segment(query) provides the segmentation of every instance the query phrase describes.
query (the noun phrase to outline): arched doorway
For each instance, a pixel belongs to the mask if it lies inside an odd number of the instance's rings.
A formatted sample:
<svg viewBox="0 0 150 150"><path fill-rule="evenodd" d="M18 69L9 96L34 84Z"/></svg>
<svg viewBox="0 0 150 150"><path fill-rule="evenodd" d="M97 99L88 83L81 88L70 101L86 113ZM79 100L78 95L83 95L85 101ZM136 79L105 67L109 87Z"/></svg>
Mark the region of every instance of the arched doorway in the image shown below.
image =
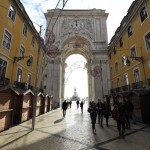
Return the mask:
<svg viewBox="0 0 150 150"><path fill-rule="evenodd" d="M78 99L82 99L87 100L88 98L88 86L87 69L86 67L87 63L85 58L81 55L77 54L72 54L74 55L70 55L66 60L67 67L65 69L65 81L64 98L67 100L74 100L74 97L71 97L75 94L73 93L77 93L74 95L78 95Z"/></svg>
<svg viewBox="0 0 150 150"><path fill-rule="evenodd" d="M92 100L94 97L94 89L93 91L92 91L94 85L92 81L92 75L91 77L90 72L92 65L92 61L91 63L92 57L92 53L90 52L91 46L89 42L84 38L80 36L75 36L70 38L65 41L64 42L62 49L63 49L63 50L60 56L61 60L61 68L62 66L61 79L62 83L60 89L61 97L61 101L64 100L65 78L65 74L66 60L70 55L75 54L79 54L83 56L86 60L87 63L85 67L87 68L88 78L88 94L89 100Z"/></svg>

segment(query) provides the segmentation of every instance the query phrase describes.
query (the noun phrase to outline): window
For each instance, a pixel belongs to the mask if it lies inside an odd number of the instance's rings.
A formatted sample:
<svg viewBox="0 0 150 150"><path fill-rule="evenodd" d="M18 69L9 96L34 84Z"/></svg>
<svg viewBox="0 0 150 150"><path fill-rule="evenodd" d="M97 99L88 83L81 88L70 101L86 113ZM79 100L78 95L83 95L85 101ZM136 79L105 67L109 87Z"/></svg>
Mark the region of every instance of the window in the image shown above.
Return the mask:
<svg viewBox="0 0 150 150"><path fill-rule="evenodd" d="M31 43L34 48L35 41L35 37L33 36L32 36L32 40Z"/></svg>
<svg viewBox="0 0 150 150"><path fill-rule="evenodd" d="M136 69L134 71L134 76L135 82L139 82L140 80L140 76L139 71L140 70Z"/></svg>
<svg viewBox="0 0 150 150"><path fill-rule="evenodd" d="M30 55L28 60L27 61L27 66L32 66L33 62L33 57L34 56Z"/></svg>
<svg viewBox="0 0 150 150"><path fill-rule="evenodd" d="M2 44L5 48L9 50L10 48L11 41L12 37L10 33L6 30L4 32L3 43Z"/></svg>
<svg viewBox="0 0 150 150"><path fill-rule="evenodd" d="M136 51L135 46L130 49L131 53L131 58L133 61L136 56Z"/></svg>
<svg viewBox="0 0 150 150"><path fill-rule="evenodd" d="M118 61L117 63L116 61L115 66L116 73L118 73Z"/></svg>
<svg viewBox="0 0 150 150"><path fill-rule="evenodd" d="M117 87L120 87L120 79L118 77L117 82Z"/></svg>
<svg viewBox="0 0 150 150"><path fill-rule="evenodd" d="M8 15L14 23L15 20L16 12L13 6L12 5L9 7L9 11Z"/></svg>
<svg viewBox="0 0 150 150"><path fill-rule="evenodd" d="M150 31L145 37L145 42L146 44L147 50L150 50Z"/></svg>
<svg viewBox="0 0 150 150"><path fill-rule="evenodd" d="M17 81L20 82L21 82L22 76L22 70L18 68L17 73Z"/></svg>
<svg viewBox="0 0 150 150"><path fill-rule="evenodd" d="M124 81L125 85L129 85L128 75L126 73L124 76Z"/></svg>
<svg viewBox="0 0 150 150"><path fill-rule="evenodd" d="M147 11L145 7L143 7L140 13L141 22L143 22L148 16Z"/></svg>
<svg viewBox="0 0 150 150"><path fill-rule="evenodd" d="M128 36L129 38L132 34L132 27L130 25L128 28Z"/></svg>
<svg viewBox="0 0 150 150"><path fill-rule="evenodd" d="M0 58L0 77L5 77L7 65L7 62L4 60Z"/></svg>
<svg viewBox="0 0 150 150"><path fill-rule="evenodd" d="M27 82L30 86L31 82L31 76L32 75L28 74L27 78Z"/></svg>
<svg viewBox="0 0 150 150"><path fill-rule="evenodd" d="M116 47L114 47L114 54L116 54Z"/></svg>
<svg viewBox="0 0 150 150"><path fill-rule="evenodd" d="M122 57L122 67L125 67L126 65L126 59L125 55L123 56Z"/></svg>
<svg viewBox="0 0 150 150"><path fill-rule="evenodd" d="M22 45L20 48L20 57L24 57L25 49Z"/></svg>
<svg viewBox="0 0 150 150"><path fill-rule="evenodd" d="M25 23L23 26L23 35L27 37L27 25Z"/></svg>
<svg viewBox="0 0 150 150"><path fill-rule="evenodd" d="M124 46L123 45L123 40L121 36L120 41L120 47Z"/></svg>
<svg viewBox="0 0 150 150"><path fill-rule="evenodd" d="M109 54L109 58L111 61L111 54Z"/></svg>

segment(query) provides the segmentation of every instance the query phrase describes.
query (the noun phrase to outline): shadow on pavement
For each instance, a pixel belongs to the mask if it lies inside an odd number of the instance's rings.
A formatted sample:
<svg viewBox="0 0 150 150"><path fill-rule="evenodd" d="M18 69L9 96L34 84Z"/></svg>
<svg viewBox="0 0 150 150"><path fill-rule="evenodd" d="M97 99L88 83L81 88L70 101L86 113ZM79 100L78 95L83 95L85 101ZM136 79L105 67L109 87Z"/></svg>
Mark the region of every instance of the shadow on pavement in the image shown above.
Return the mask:
<svg viewBox="0 0 150 150"><path fill-rule="evenodd" d="M1 146L0 145L0 149L5 147L6 146L7 146L12 143L18 140L32 132L32 130L31 130L26 133L22 135L17 138L16 138L13 140Z"/></svg>
<svg viewBox="0 0 150 150"><path fill-rule="evenodd" d="M63 121L64 118L62 118L57 120L53 123L55 124L60 122Z"/></svg>

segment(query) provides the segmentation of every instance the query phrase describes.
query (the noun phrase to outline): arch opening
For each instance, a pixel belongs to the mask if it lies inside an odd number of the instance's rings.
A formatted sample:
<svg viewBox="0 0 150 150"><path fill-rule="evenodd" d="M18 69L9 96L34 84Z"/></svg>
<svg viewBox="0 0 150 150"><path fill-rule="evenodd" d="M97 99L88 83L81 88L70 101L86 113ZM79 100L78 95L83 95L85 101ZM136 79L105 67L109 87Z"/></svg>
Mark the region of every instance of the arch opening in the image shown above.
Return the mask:
<svg viewBox="0 0 150 150"><path fill-rule="evenodd" d="M74 89L76 89L79 98L84 100L88 98L88 77L86 65L87 61L86 61L85 57L80 54L73 54L68 57L67 58L65 62L67 65L65 69L65 80L64 85L65 83L64 89L65 87L64 94L64 98L67 99L71 99L73 96Z"/></svg>

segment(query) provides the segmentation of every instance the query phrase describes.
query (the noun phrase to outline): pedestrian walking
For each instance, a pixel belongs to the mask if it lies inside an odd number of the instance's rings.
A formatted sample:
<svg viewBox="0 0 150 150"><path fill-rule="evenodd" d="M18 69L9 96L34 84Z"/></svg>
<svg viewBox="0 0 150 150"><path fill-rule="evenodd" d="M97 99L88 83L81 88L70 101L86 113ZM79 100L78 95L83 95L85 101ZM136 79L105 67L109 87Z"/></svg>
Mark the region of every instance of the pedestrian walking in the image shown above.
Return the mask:
<svg viewBox="0 0 150 150"><path fill-rule="evenodd" d="M64 102L62 104L63 113L63 117L65 117L66 113L67 105L67 103L65 99Z"/></svg>
<svg viewBox="0 0 150 150"><path fill-rule="evenodd" d="M77 110L79 107L79 100L76 101L77 106Z"/></svg>
<svg viewBox="0 0 150 150"><path fill-rule="evenodd" d="M134 112L134 106L132 102L130 101L132 100L127 99L127 102L129 114L129 120L131 118L134 124L136 124L136 122Z"/></svg>
<svg viewBox="0 0 150 150"><path fill-rule="evenodd" d="M101 126L102 128L103 126L103 120L104 110L104 106L105 108L103 101L102 103L101 99L98 99L98 103L96 104L98 117L98 122Z"/></svg>
<svg viewBox="0 0 150 150"><path fill-rule="evenodd" d="M70 107L71 109L72 102L70 99Z"/></svg>
<svg viewBox="0 0 150 150"><path fill-rule="evenodd" d="M83 113L83 104L84 104L82 100L80 104L81 109L81 113Z"/></svg>
<svg viewBox="0 0 150 150"><path fill-rule="evenodd" d="M124 138L125 128L125 107L123 103L119 102L118 103L114 105L114 108L112 112L113 116L116 121L117 125L117 127L119 134L120 138Z"/></svg>
<svg viewBox="0 0 150 150"><path fill-rule="evenodd" d="M125 123L126 129L130 129L131 127L129 117L130 113L129 112L129 106L126 98L125 97L123 101L125 108Z"/></svg>
<svg viewBox="0 0 150 150"><path fill-rule="evenodd" d="M108 128L109 124L108 123L110 115L111 115L111 110L110 101L107 99L104 105L104 116L106 121L106 125Z"/></svg>
<svg viewBox="0 0 150 150"><path fill-rule="evenodd" d="M92 102L91 102L89 107L88 110L88 111L90 114L91 121L93 133L96 134L96 128L95 127L97 115L96 105L94 101Z"/></svg>

